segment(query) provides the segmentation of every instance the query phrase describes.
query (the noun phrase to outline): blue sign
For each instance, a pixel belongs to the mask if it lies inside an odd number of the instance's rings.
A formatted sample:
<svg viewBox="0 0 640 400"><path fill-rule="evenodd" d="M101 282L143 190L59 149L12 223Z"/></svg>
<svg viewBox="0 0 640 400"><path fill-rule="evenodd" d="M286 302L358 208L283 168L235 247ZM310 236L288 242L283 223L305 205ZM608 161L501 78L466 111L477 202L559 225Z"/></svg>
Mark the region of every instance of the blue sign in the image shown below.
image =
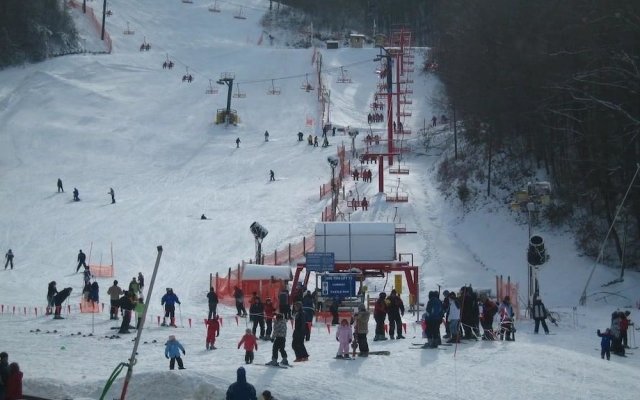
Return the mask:
<svg viewBox="0 0 640 400"><path fill-rule="evenodd" d="M351 274L326 274L322 276L322 281L321 285L322 291L322 296L342 298L355 296L355 276Z"/></svg>
<svg viewBox="0 0 640 400"><path fill-rule="evenodd" d="M307 271L320 272L333 272L335 267L335 258L333 252L324 253L326 252L308 252L306 255L306 267Z"/></svg>

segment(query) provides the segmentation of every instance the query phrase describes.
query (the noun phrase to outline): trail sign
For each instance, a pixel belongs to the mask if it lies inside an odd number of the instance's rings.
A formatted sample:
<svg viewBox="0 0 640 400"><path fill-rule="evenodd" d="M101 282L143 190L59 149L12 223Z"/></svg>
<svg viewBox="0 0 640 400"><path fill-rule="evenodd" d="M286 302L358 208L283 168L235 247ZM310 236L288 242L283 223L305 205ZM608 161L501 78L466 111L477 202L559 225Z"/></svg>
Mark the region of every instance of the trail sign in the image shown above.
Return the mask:
<svg viewBox="0 0 640 400"><path fill-rule="evenodd" d="M324 274L322 277L322 296L342 298L355 296L355 276L352 274Z"/></svg>

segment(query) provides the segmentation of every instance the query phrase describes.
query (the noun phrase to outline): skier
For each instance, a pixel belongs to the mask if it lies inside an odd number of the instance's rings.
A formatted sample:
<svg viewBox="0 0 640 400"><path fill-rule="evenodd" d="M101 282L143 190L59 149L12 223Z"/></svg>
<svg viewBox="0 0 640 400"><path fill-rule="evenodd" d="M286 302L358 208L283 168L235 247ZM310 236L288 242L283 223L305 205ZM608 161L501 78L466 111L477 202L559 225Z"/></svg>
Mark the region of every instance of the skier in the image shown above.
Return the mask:
<svg viewBox="0 0 640 400"><path fill-rule="evenodd" d="M351 358L349 354L349 344L353 341L353 337L352 330L347 319L342 319L341 323L336 332L336 339L339 343L339 348L337 353L336 358L344 358L348 359Z"/></svg>
<svg viewBox="0 0 640 400"><path fill-rule="evenodd" d="M275 181L275 174L273 170L270 170L270 181Z"/></svg>
<svg viewBox="0 0 640 400"><path fill-rule="evenodd" d="M291 319L291 311L289 303L289 294L286 288L283 288L279 294L278 297L279 309L279 313L283 314L284 319Z"/></svg>
<svg viewBox="0 0 640 400"><path fill-rule="evenodd" d="M336 132L336 127L334 127L336 126L332 127L332 136L335 136Z"/></svg>
<svg viewBox="0 0 640 400"><path fill-rule="evenodd" d="M310 133L307 138L308 144L309 145L313 145L313 137Z"/></svg>
<svg viewBox="0 0 640 400"><path fill-rule="evenodd" d="M500 304L498 312L499 312L501 323L501 332L500 336L501 340L512 341L516 339L511 334L515 332L515 328L513 325L513 318L514 314L513 309L511 305L509 296L505 296L501 304Z"/></svg>
<svg viewBox="0 0 640 400"><path fill-rule="evenodd" d="M85 265L83 273L83 277L85 285L90 284L91 277L92 277L90 269L87 265L86 267Z"/></svg>
<svg viewBox="0 0 640 400"><path fill-rule="evenodd" d="M236 147L239 148L240 142L240 138L238 137L235 142L236 142Z"/></svg>
<svg viewBox="0 0 640 400"><path fill-rule="evenodd" d="M292 341L292 347L296 356L295 362L308 361L309 354L307 352L304 342L306 331L306 319L303 311L301 302L296 302L294 305L293 315L294 313L294 325Z"/></svg>
<svg viewBox="0 0 640 400"><path fill-rule="evenodd" d="M218 297L213 287L211 287L210 290L207 295L209 312L208 313L208 320L210 320L215 316L217 315L217 309L218 301L219 303Z"/></svg>
<svg viewBox="0 0 640 400"><path fill-rule="evenodd" d="M205 214L202 214L200 218L202 220L206 220L208 219Z"/></svg>
<svg viewBox="0 0 640 400"><path fill-rule="evenodd" d="M85 282L82 292L82 295L83 301L88 301L90 293L91 287L91 286L90 282Z"/></svg>
<svg viewBox="0 0 640 400"><path fill-rule="evenodd" d="M267 130L266 129L264 134L265 142L268 142L269 140L269 134Z"/></svg>
<svg viewBox="0 0 640 400"><path fill-rule="evenodd" d="M364 211L366 211L368 210L368 206L369 204L366 198L367 197L363 197L362 202L361 200L361 205Z"/></svg>
<svg viewBox="0 0 640 400"><path fill-rule="evenodd" d="M495 334L493 330L493 321L498 309L497 305L491 300L487 296L483 295L480 299L482 303L482 308L481 323L483 330L482 340L495 340Z"/></svg>
<svg viewBox="0 0 640 400"><path fill-rule="evenodd" d="M122 296L119 301L119 305L121 309L124 313L122 322L119 331L120 334L128 334L131 326L131 316L132 312L135 308L136 302L136 298L135 293L126 291L124 291Z"/></svg>
<svg viewBox="0 0 640 400"><path fill-rule="evenodd" d="M78 272L81 266L83 266L86 268L87 268L86 259L86 255L80 248L77 258L78 264L77 266L76 273Z"/></svg>
<svg viewBox="0 0 640 400"><path fill-rule="evenodd" d="M367 310L365 304L359 304L359 310L355 316L355 339L360 349L360 356L368 356L369 350L367 339L368 330L368 326L371 313Z"/></svg>
<svg viewBox="0 0 640 400"><path fill-rule="evenodd" d="M264 321L264 306L259 296L255 296L254 300L250 307L249 311L250 319L253 323L252 332L255 336L258 325L260 328L260 333L259 338L262 339L264 338L264 330L265 326Z"/></svg>
<svg viewBox="0 0 640 400"><path fill-rule="evenodd" d="M58 192L64 192L62 181L59 177L57 181L57 188Z"/></svg>
<svg viewBox="0 0 640 400"><path fill-rule="evenodd" d="M610 354L611 344L613 337L611 331L608 327L605 332L601 333L599 329L597 331L597 335L602 338L601 341L601 358L604 359L606 355L606 360L610 360Z"/></svg>
<svg viewBox="0 0 640 400"><path fill-rule="evenodd" d="M79 193L78 189L74 187L73 194L73 201L80 201L79 197Z"/></svg>
<svg viewBox="0 0 640 400"><path fill-rule="evenodd" d="M460 304L458 299L454 291L449 292L449 301L448 314L449 326L450 338L446 343L459 343L460 329L459 325L460 319Z"/></svg>
<svg viewBox="0 0 640 400"><path fill-rule="evenodd" d="M437 117L434 115L431 120L432 121L432 125L434 128L437 124Z"/></svg>
<svg viewBox="0 0 640 400"><path fill-rule="evenodd" d="M541 299L539 298L535 298L532 305L532 315L534 319L535 323L534 330L534 334L538 334L539 326L541 323L546 335L549 334L549 330L545 321L548 315L548 312Z"/></svg>
<svg viewBox="0 0 640 400"><path fill-rule="evenodd" d="M108 289L107 293L110 297L110 320L118 320L117 313L118 313L119 301L120 297L123 293L122 289L118 285L118 281L114 280L113 286Z"/></svg>
<svg viewBox="0 0 640 400"><path fill-rule="evenodd" d="M4 268L6 270L9 264L12 270L14 266L13 263L14 255L11 249L9 249L5 255L6 261Z"/></svg>
<svg viewBox="0 0 640 400"><path fill-rule="evenodd" d="M133 277L130 283L128 288L129 292L136 296L140 293L140 289L139 284L136 279L136 277Z"/></svg>
<svg viewBox="0 0 640 400"><path fill-rule="evenodd" d="M401 299L397 294L396 290L394 288L387 299L387 312L389 319L389 337L394 340L394 334L397 330L397 339L402 339L406 338L402 335L402 321L401 317L403 316L405 311L403 303Z"/></svg>
<svg viewBox="0 0 640 400"><path fill-rule="evenodd" d="M253 385L249 384L246 379L246 372L243 367L239 367L237 371L237 381L231 384L228 388L226 395L226 400L257 400L256 391Z"/></svg>
<svg viewBox="0 0 640 400"><path fill-rule="evenodd" d="M167 326L166 322L166 318L169 317L170 319L170 324L169 326L173 327L177 327L175 323L175 304L181 304L176 294L174 293L172 288L166 288L166 294L162 297L161 301L161 305L163 305L165 309L165 314L163 318L162 326Z"/></svg>
<svg viewBox="0 0 640 400"><path fill-rule="evenodd" d="M237 346L238 350L243 344L245 351L245 363L250 364L254 361L254 348L257 352L258 348L257 340L251 329L247 328L243 336Z"/></svg>
<svg viewBox="0 0 640 400"><path fill-rule="evenodd" d="M325 148L323 147L328 147L329 145L328 139L326 136L323 141L322 147Z"/></svg>
<svg viewBox="0 0 640 400"><path fill-rule="evenodd" d="M611 322L611 326L610 331L612 335L612 340L611 349L615 355L625 356L625 350L622 344L621 325L622 317L625 314L621 311L614 311L612 315Z"/></svg>
<svg viewBox="0 0 640 400"><path fill-rule="evenodd" d="M386 297L386 293L381 292L378 299L376 300L374 308L374 319L376 323L374 341L387 340L385 333L384 324L387 313Z"/></svg>
<svg viewBox="0 0 640 400"><path fill-rule="evenodd" d="M298 132L298 141L303 141L303 136L304 136L303 132Z"/></svg>
<svg viewBox="0 0 640 400"><path fill-rule="evenodd" d="M278 313L274 324L273 335L274 339L272 349L272 360L266 364L271 365L278 366L278 351L282 357L280 364L285 365L289 365L287 358L287 354L285 348L286 341L287 325L283 315L284 314Z"/></svg>
<svg viewBox="0 0 640 400"><path fill-rule="evenodd" d="M305 316L306 326L305 341L310 341L311 326L313 321L314 311L313 297L310 291L307 290L304 295L302 300L303 312Z"/></svg>
<svg viewBox="0 0 640 400"><path fill-rule="evenodd" d="M58 292L56 288L56 283L55 281L51 281L48 285L47 296L47 303L46 314L44 315L51 315L53 312L54 302L54 298L55 296Z"/></svg>
<svg viewBox="0 0 640 400"><path fill-rule="evenodd" d="M234 287L234 291L233 295L235 299L237 311L236 315L242 317L246 317L247 313L244 304L244 296L243 292L238 286Z"/></svg>
<svg viewBox="0 0 640 400"><path fill-rule="evenodd" d="M620 322L621 334L622 345L625 349L629 349L628 342L628 336L627 332L630 325L634 325L630 322L629 316L631 311L626 310L622 316L621 314L621 324Z"/></svg>
<svg viewBox="0 0 640 400"><path fill-rule="evenodd" d="M313 146L314 147L318 147L319 144L317 134L315 137L314 135Z"/></svg>
<svg viewBox="0 0 640 400"><path fill-rule="evenodd" d="M62 319L64 318L60 316L61 312L62 305L71 293L72 289L71 287L68 287L57 293L54 297L54 301L55 309L54 319Z"/></svg>
<svg viewBox="0 0 640 400"><path fill-rule="evenodd" d="M443 316L442 307L442 303L439 298L439 295L437 291L429 291L428 300L425 313L426 328L428 343L423 347L430 348L436 348L441 344L440 331L440 326Z"/></svg>
<svg viewBox="0 0 640 400"><path fill-rule="evenodd" d="M215 338L219 336L220 332L220 327L219 318L216 314L211 318L205 320L205 325L207 326L206 347L207 350L216 350L215 343Z"/></svg>
<svg viewBox="0 0 640 400"><path fill-rule="evenodd" d="M144 277L142 273L140 271L138 275L138 279L139 291L140 295L142 295L144 284Z"/></svg>
<svg viewBox="0 0 640 400"><path fill-rule="evenodd" d="M265 335L263 338L265 340L270 340L271 338L273 324L273 320L275 311L275 307L272 302L271 298L267 297L264 304L264 309L266 326L266 330Z"/></svg>
<svg viewBox="0 0 640 400"><path fill-rule="evenodd" d="M146 306L142 297L139 297L135 305L136 321L136 329L140 329L140 328L142 324L142 317L143 317Z"/></svg>
<svg viewBox="0 0 640 400"><path fill-rule="evenodd" d="M186 352L184 348L174 335L170 335L167 342L165 344L165 357L170 360L169 366L170 370L174 370L176 360L178 364L178 369L185 369L182 359L180 356L180 351L184 355L186 355Z"/></svg>
<svg viewBox="0 0 640 400"><path fill-rule="evenodd" d="M109 192L108 193L111 197L111 204L115 204L116 203L115 198L115 193L113 188L110 188Z"/></svg>

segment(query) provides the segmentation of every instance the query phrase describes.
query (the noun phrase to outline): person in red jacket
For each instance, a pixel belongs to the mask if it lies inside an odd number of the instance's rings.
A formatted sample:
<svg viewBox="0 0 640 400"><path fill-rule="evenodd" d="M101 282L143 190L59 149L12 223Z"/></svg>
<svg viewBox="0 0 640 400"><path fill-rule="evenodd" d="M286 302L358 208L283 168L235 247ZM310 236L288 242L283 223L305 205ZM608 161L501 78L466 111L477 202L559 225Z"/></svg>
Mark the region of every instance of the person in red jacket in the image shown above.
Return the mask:
<svg viewBox="0 0 640 400"><path fill-rule="evenodd" d="M275 311L275 307L272 302L271 298L267 297L265 301L264 308L264 312L266 323L266 332L263 340L270 340L271 338L273 324L273 320Z"/></svg>
<svg viewBox="0 0 640 400"><path fill-rule="evenodd" d="M621 338L622 342L622 346L627 349L629 349L627 331L630 324L629 318L630 312L631 311L625 311L624 314L621 314L620 327Z"/></svg>
<svg viewBox="0 0 640 400"><path fill-rule="evenodd" d="M20 370L19 365L14 362L9 365L9 375L5 384L5 400L15 400L22 399L22 384L23 374Z"/></svg>
<svg viewBox="0 0 640 400"><path fill-rule="evenodd" d="M209 350L216 350L215 343L215 338L219 336L220 328L219 318L216 314L212 319L205 320L205 325L207 326L206 349Z"/></svg>
<svg viewBox="0 0 640 400"><path fill-rule="evenodd" d="M245 334L242 338L238 344L238 350L244 343L245 355L245 363L250 365L253 361L254 357L254 348L257 352L258 349L257 340L255 335L253 334L251 329L246 329Z"/></svg>

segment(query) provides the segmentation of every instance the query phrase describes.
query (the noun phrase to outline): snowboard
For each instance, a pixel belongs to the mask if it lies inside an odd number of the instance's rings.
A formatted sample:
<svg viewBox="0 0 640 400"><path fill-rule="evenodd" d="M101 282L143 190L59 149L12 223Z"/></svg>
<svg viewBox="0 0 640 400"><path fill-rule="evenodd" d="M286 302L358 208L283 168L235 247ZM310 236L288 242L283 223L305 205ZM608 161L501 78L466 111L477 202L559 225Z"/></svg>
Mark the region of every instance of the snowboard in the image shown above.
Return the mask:
<svg viewBox="0 0 640 400"><path fill-rule="evenodd" d="M352 357L347 358L343 357L339 357L338 356L334 357L334 359L339 360L346 360L351 361L356 359Z"/></svg>
<svg viewBox="0 0 640 400"><path fill-rule="evenodd" d="M268 364L264 363L266 364L253 364L253 365L269 367L276 368L285 369L292 368L292 366L280 365L282 364L274 365Z"/></svg>
<svg viewBox="0 0 640 400"><path fill-rule="evenodd" d="M428 343L411 343L412 346L423 346L427 344ZM441 346L451 346L454 344L450 343L442 343L438 345Z"/></svg>

